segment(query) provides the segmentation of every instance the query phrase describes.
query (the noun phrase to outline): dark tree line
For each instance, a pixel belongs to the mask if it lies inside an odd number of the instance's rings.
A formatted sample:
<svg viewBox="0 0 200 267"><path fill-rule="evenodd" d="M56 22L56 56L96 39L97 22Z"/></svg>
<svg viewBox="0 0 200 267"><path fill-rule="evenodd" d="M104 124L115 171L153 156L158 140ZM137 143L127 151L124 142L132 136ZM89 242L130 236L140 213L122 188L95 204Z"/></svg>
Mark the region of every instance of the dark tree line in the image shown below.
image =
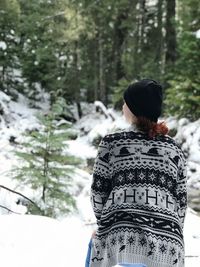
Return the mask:
<svg viewBox="0 0 200 267"><path fill-rule="evenodd" d="M153 1L147 0L109 0L105 1L93 0L34 0L30 1L20 0L1 0L0 6L1 44L0 52L1 70L1 89L10 91L14 88L34 98L37 94L38 86L52 93L52 97L57 92L68 101L76 103L81 117L81 101L102 100L106 105L114 101L119 102L120 93L129 82L146 77L157 79L164 84L166 88L170 88L166 92L166 111L195 118L199 115L188 116L191 112L191 106L193 106L192 115L199 107L199 90L198 83L200 78L198 68L199 60L199 39L194 35L199 26L199 0L157 0ZM183 103L183 112L179 112L180 98ZM188 105L186 95L189 90L191 97ZM189 60L190 64L186 66L185 60ZM174 95L179 95L175 102ZM187 86L184 84L188 78ZM176 89L180 83L181 87Z"/></svg>

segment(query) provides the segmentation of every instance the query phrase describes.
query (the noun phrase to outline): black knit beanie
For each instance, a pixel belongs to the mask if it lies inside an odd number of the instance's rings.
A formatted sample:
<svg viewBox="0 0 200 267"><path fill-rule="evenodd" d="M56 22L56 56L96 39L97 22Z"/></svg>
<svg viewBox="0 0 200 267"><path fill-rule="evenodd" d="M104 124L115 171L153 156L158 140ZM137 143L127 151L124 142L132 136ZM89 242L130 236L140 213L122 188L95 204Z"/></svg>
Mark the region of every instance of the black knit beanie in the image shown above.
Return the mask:
<svg viewBox="0 0 200 267"><path fill-rule="evenodd" d="M161 114L162 100L162 86L155 81L150 79L144 79L140 81L129 85L129 87L125 90L124 95L124 99L127 105L130 110L136 117L140 116L145 117L151 120L152 121L157 122L158 118Z"/></svg>

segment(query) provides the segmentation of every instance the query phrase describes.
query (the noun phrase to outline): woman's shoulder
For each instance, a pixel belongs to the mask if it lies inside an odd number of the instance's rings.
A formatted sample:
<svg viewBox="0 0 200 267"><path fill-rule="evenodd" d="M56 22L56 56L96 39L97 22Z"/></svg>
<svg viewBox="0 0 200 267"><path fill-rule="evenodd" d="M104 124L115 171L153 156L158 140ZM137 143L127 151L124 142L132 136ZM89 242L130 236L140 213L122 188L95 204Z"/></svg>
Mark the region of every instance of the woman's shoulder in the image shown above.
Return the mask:
<svg viewBox="0 0 200 267"><path fill-rule="evenodd" d="M162 148L166 147L166 149L174 150L179 155L183 158L185 158L185 156L180 144L177 140L172 137L168 135L161 135L157 136L154 138L149 138L147 134L145 133L133 130L126 130L126 129L107 134L102 138L102 142L110 147L115 147L116 143L121 145L125 143L130 145L131 144L135 144L145 146L149 144L149 146L154 146L152 147L161 146Z"/></svg>
<svg viewBox="0 0 200 267"><path fill-rule="evenodd" d="M182 149L181 144L182 143L178 142L180 141L168 135L162 135L164 136L159 136L158 139L160 141L165 145L168 147L172 147L170 148L176 150L177 153L181 155L182 155L183 159L185 156L185 155Z"/></svg>
<svg viewBox="0 0 200 267"><path fill-rule="evenodd" d="M139 138L143 136L144 135L143 133L136 130L130 129L129 128L127 129L128 128L124 129L117 130L113 132L106 134L103 138L104 141L111 141L109 142L116 140L121 140L119 139L125 140L131 138L129 139Z"/></svg>
<svg viewBox="0 0 200 267"><path fill-rule="evenodd" d="M115 131L117 132L112 132L105 135L102 139L104 141L110 142L118 138L123 137L123 131Z"/></svg>
<svg viewBox="0 0 200 267"><path fill-rule="evenodd" d="M158 140L171 144L178 147L179 148L181 148L181 146L179 142L174 138L168 135L159 135L158 138Z"/></svg>
<svg viewBox="0 0 200 267"><path fill-rule="evenodd" d="M152 138L148 137L148 134L134 129L123 129L121 130L117 130L117 131L106 134L102 139L103 140L109 142L116 140L123 139L145 139L145 141L154 142L160 142L173 145L181 149L181 145L177 140L172 137L168 135L159 135L154 138Z"/></svg>

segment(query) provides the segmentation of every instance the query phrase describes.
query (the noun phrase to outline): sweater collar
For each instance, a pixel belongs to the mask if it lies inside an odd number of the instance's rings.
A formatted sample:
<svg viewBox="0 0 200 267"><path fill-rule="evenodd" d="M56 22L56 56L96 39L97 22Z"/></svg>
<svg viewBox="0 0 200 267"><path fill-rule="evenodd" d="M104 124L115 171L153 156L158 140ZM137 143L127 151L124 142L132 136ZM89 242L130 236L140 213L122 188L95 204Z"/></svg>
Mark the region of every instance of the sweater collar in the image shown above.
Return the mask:
<svg viewBox="0 0 200 267"><path fill-rule="evenodd" d="M145 132L138 129L135 124L131 124L127 129L127 131L132 131L140 133L145 133Z"/></svg>

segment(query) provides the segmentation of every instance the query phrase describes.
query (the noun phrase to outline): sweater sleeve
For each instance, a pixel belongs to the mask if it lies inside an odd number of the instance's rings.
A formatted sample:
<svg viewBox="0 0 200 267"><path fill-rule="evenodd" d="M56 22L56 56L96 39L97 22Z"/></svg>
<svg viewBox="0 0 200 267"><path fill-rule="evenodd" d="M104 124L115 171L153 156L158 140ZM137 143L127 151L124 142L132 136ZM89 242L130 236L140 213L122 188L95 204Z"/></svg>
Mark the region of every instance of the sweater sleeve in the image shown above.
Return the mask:
<svg viewBox="0 0 200 267"><path fill-rule="evenodd" d="M183 154L180 166L178 175L177 188L177 195L178 213L180 220L182 228L183 228L184 224L185 217L186 213L187 205L187 178L186 161L184 156Z"/></svg>
<svg viewBox="0 0 200 267"><path fill-rule="evenodd" d="M109 140L108 136L105 136L100 143L98 150L98 152L94 165L93 172L93 176L91 188L91 201L94 213L97 219L97 224L100 219L103 207L109 195L111 188L110 167L110 158L111 154L109 148Z"/></svg>

